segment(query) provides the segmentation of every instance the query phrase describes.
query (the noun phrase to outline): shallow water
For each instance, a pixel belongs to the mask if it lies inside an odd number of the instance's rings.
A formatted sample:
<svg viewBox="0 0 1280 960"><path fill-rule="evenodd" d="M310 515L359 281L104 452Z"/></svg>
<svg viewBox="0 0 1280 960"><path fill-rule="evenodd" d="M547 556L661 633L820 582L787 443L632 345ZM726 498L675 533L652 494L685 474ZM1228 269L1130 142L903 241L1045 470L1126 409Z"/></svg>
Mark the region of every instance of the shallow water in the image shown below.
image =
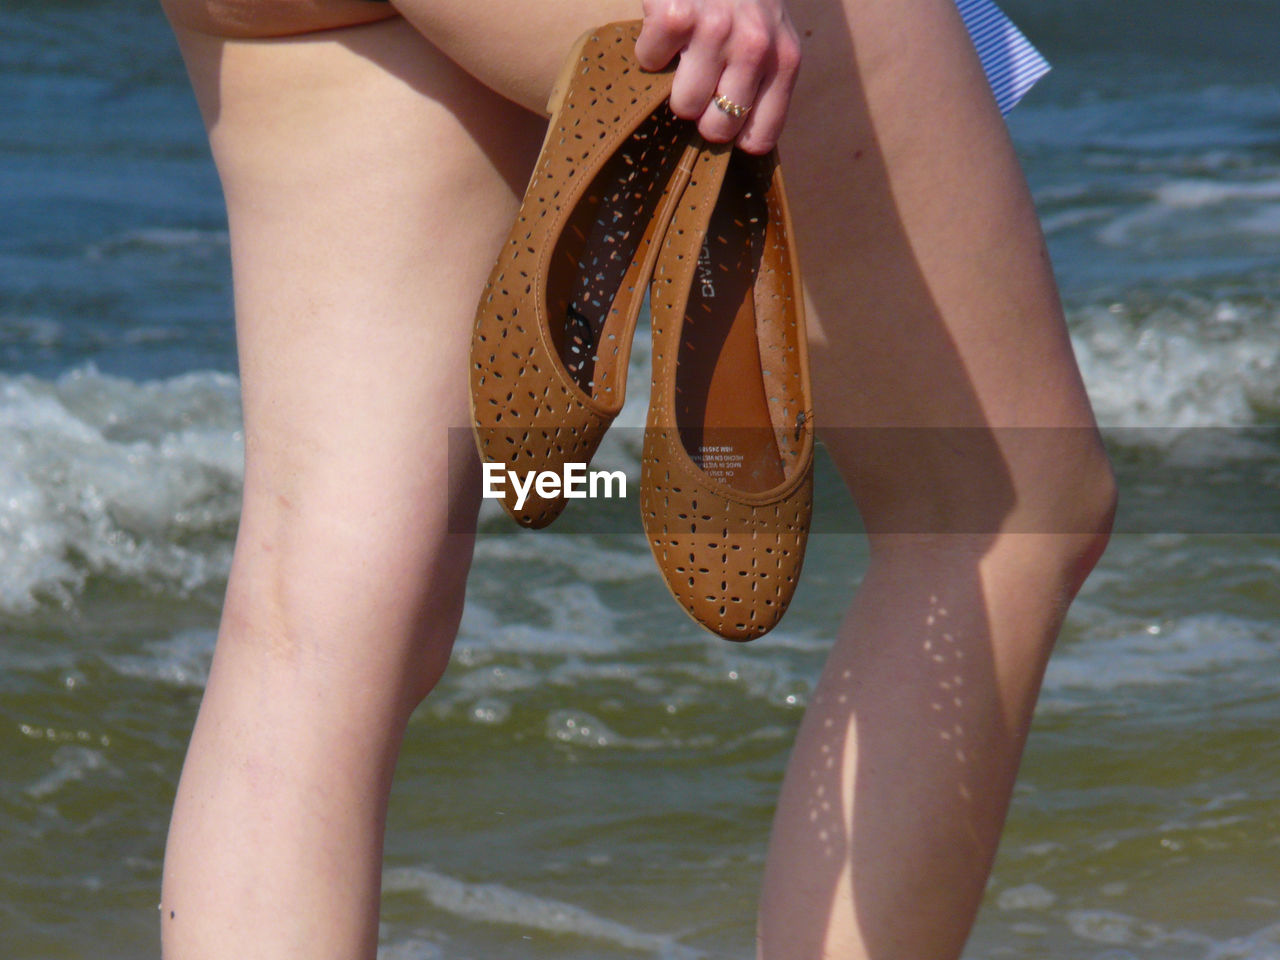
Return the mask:
<svg viewBox="0 0 1280 960"><path fill-rule="evenodd" d="M1179 1L1026 0L1005 5L1056 66L1009 119L1047 231L1084 376L1121 472L1125 509L1117 538L1076 604L1050 666L999 860L967 957L1196 960L1280 959L1280 817L1276 785L1280 707L1280 324L1280 64L1270 53L1276 15L1266 0L1214 9ZM9 2L0 17L0 509L0 956L23 960L156 957L155 901L169 805L208 663L233 538L242 468L224 217L197 115L167 28L149 2ZM516 533L487 512L457 655L441 687L414 718L392 801L384 900L382 960L750 957L754 903L768 825L787 750L842 609L867 557L838 481L824 462L818 485L828 533L814 538L796 603L777 632L747 648L709 641L670 601L635 526L593 528L567 514L555 533ZM602 457L636 472L635 446L620 437ZM642 422L635 396L622 423Z"/></svg>

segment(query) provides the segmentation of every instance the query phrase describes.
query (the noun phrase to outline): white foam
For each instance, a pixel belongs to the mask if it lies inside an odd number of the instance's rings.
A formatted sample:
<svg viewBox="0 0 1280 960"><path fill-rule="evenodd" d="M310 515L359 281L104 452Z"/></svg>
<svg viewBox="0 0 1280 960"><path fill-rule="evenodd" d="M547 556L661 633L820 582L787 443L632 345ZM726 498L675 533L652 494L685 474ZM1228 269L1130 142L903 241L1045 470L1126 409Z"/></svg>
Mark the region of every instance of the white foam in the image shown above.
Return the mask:
<svg viewBox="0 0 1280 960"><path fill-rule="evenodd" d="M158 252L179 251L187 255L194 253L206 253L210 256L225 257L229 242L229 234L223 230L203 230L192 228L171 228L153 227L127 231L107 237L90 245L85 252L86 259L96 262L110 259L137 252Z"/></svg>
<svg viewBox="0 0 1280 960"><path fill-rule="evenodd" d="M610 635L616 633L615 624L618 613L602 603L591 584L571 582L566 584L529 591L526 596L543 607L550 619L552 630L569 635Z"/></svg>
<svg viewBox="0 0 1280 960"><path fill-rule="evenodd" d="M1233 182L1222 180L1175 178L1157 184L1144 194L1137 194L1122 206L1110 206L1107 218L1094 232L1095 239L1105 246L1131 249L1143 255L1187 250L1196 247L1220 248L1225 240L1242 243L1275 237L1280 227L1273 218L1256 216L1259 207L1280 199L1280 179L1245 182Z"/></svg>
<svg viewBox="0 0 1280 960"><path fill-rule="evenodd" d="M99 750L81 746L66 745L58 748L52 756L53 769L44 776L26 788L26 794L35 799L44 799L58 792L67 784L82 780L91 772L108 766L105 755Z"/></svg>
<svg viewBox="0 0 1280 960"><path fill-rule="evenodd" d="M598 539L579 536L560 536L551 532L542 531L534 535L517 534L511 535L481 536L476 540L475 555L478 562L534 562L545 564L552 561L564 564L578 580L590 583L615 583L657 577L651 556L639 537L631 538L639 545L639 549L628 550L606 548Z"/></svg>
<svg viewBox="0 0 1280 960"><path fill-rule="evenodd" d="M1275 236L1280 235L1280 203L1259 204L1251 213L1240 218L1237 222L1237 228L1243 231L1265 236Z"/></svg>
<svg viewBox="0 0 1280 960"><path fill-rule="evenodd" d="M1280 960L1280 922L1251 934L1233 938L1223 942L1213 943L1205 956L1205 960Z"/></svg>
<svg viewBox="0 0 1280 960"><path fill-rule="evenodd" d="M610 633L606 625L601 625L600 633L566 633L553 629L519 622L502 624L490 632L476 631L473 618L466 630L460 630L455 649L465 665L486 663L493 653L552 654L559 655L571 653L600 653L608 649Z"/></svg>
<svg viewBox="0 0 1280 960"><path fill-rule="evenodd" d="M998 909L1005 911L1018 910L1043 910L1052 906L1057 900L1057 896L1043 886L1033 883L1028 883L1022 885L1005 889L998 896L996 901Z"/></svg>
<svg viewBox="0 0 1280 960"><path fill-rule="evenodd" d="M537 670L507 665L495 665L477 668L450 680L451 687L467 695L507 693L540 688L546 683L545 675Z"/></svg>
<svg viewBox="0 0 1280 960"><path fill-rule="evenodd" d="M191 629L179 633L165 640L143 644L141 653L112 655L105 657L107 663L122 675L150 680L175 686L201 689L206 685L215 641L215 631L211 629Z"/></svg>
<svg viewBox="0 0 1280 960"><path fill-rule="evenodd" d="M1036 936L1057 936L1056 923L1063 923L1068 934L1087 944L1087 955L1097 960L1134 960L1138 957L1177 957L1186 960L1280 960L1280 924L1268 926L1251 934L1220 940L1198 930L1166 926L1115 910L1085 907L1058 912L1049 908L1037 915L1038 922L1032 927L1021 920L1027 915L1017 912L1008 928L1011 932ZM1079 952L1064 944L1068 956Z"/></svg>
<svg viewBox="0 0 1280 960"><path fill-rule="evenodd" d="M1078 311L1071 317L1073 345L1099 422L1105 427L1170 428L1236 427L1257 424L1259 410L1280 410L1280 327L1275 318L1252 307L1224 302L1173 309L1169 307L1136 319L1124 303ZM1152 430L1145 438L1157 443L1162 433Z"/></svg>
<svg viewBox="0 0 1280 960"><path fill-rule="evenodd" d="M543 611L543 616L531 615L527 607L522 607L514 620L508 620L471 598L466 603L460 628L457 648L467 665L481 665L495 652L512 652L532 654L602 653L616 650L621 632L617 625L619 613L603 604L591 584L571 582L529 590L522 595ZM573 549L572 543L566 543L560 555ZM509 589L509 582L503 581L503 590Z"/></svg>
<svg viewBox="0 0 1280 960"><path fill-rule="evenodd" d="M1168 944L1188 944L1204 948L1212 947L1213 941L1205 935L1190 931L1167 929L1160 925L1119 912L1099 909L1068 910L1065 917L1068 928L1076 936L1089 942L1118 946L1136 946L1148 949Z"/></svg>
<svg viewBox="0 0 1280 960"><path fill-rule="evenodd" d="M1280 625L1218 614L1201 614L1170 622L1150 622L1136 626L1131 622L1100 623L1089 629L1085 640L1062 647L1051 659L1043 682L1046 693L1075 689L1106 692L1128 686L1149 686L1190 682L1210 672L1234 672L1258 675L1255 665L1274 662L1280 654Z"/></svg>
<svg viewBox="0 0 1280 960"><path fill-rule="evenodd" d="M1280 199L1280 180L1232 183L1219 180L1173 180L1160 185L1154 191L1155 200L1163 206L1177 210L1193 210L1239 200L1254 204L1261 200Z"/></svg>
<svg viewBox="0 0 1280 960"><path fill-rule="evenodd" d="M729 682L742 692L735 694L765 701L773 706L798 709L804 708L808 703L817 674L817 664L800 661L790 657L776 656L765 659L745 649L723 645L715 645L707 653L707 666L698 665L686 668L698 685L708 687ZM826 649L815 647L814 652L825 653L830 646L829 640Z"/></svg>
<svg viewBox="0 0 1280 960"><path fill-rule="evenodd" d="M661 960L697 960L706 954L679 944L671 936L645 933L623 924L600 917L582 908L563 902L526 893L498 884L468 883L424 867L391 869L384 874L383 891L389 893L416 893L437 909L472 921L589 938L655 956Z"/></svg>
<svg viewBox="0 0 1280 960"><path fill-rule="evenodd" d="M396 943L380 945L377 952L377 960L445 960L445 954L442 948L436 944L419 938L413 938ZM461 960L455 956L449 960Z"/></svg>
<svg viewBox="0 0 1280 960"><path fill-rule="evenodd" d="M99 574L158 583L183 591L226 577L230 553L229 531L238 512L242 465L238 384L234 377L216 373L198 373L144 384L106 376L86 367L51 382L30 377L0 377L0 566L6 573L0 584L0 610L32 611L43 598L69 604L90 575ZM213 542L192 543L202 537Z"/></svg>
<svg viewBox="0 0 1280 960"><path fill-rule="evenodd" d="M1081 206L1045 213L1041 218L1041 227L1045 234L1050 237L1077 226L1101 221L1106 223L1114 214L1113 208L1098 206Z"/></svg>

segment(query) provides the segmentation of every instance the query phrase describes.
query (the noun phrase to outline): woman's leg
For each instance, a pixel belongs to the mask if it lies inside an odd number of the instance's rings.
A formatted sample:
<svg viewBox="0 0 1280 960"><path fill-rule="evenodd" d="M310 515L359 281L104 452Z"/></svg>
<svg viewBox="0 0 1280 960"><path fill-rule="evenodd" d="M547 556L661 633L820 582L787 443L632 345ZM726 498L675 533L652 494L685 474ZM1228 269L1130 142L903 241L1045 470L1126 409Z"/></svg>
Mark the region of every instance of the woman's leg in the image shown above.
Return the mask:
<svg viewBox="0 0 1280 960"><path fill-rule="evenodd" d="M848 0L841 6L808 0L792 8L807 49L782 146L811 313L816 419L871 531L871 563L812 698L787 773L772 836L760 912L759 953L766 960L943 960L959 956L984 890L1046 661L1070 601L1105 544L1114 498L1113 483L1070 347L1037 218L1002 121L952 0Z"/></svg>
<svg viewBox="0 0 1280 960"><path fill-rule="evenodd" d="M166 855L162 908L164 955L178 958L372 958L375 954L384 812L395 758L408 714L442 672L460 616L472 539L448 529L449 508L475 511L479 472L469 458L450 472L447 429L468 424L465 370L475 301L512 219L543 130L537 119L474 82L399 18L382 23L290 39L231 41L177 27L204 114L228 202L246 434L244 508L211 675L181 779Z"/></svg>

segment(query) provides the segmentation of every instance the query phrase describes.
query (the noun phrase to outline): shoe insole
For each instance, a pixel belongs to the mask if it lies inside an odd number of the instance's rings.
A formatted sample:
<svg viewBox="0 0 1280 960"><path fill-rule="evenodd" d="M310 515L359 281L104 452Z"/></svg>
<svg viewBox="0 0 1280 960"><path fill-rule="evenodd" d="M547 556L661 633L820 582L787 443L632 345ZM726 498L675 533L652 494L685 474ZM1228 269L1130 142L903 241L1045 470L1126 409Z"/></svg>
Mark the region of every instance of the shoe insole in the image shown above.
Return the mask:
<svg viewBox="0 0 1280 960"><path fill-rule="evenodd" d="M568 221L553 254L548 282L549 327L562 364L583 391L608 405L621 405L621 385L630 346L621 344L644 296L642 266L658 225L656 213L682 153L680 121L664 106L642 123L596 174Z"/></svg>
<svg viewBox="0 0 1280 960"><path fill-rule="evenodd" d="M677 357L675 405L681 439L690 458L708 475L746 492L762 492L780 484L785 478L784 460L780 454L761 361L755 297L755 283L763 255L768 209L750 160L740 161L737 153L729 165L694 274Z"/></svg>

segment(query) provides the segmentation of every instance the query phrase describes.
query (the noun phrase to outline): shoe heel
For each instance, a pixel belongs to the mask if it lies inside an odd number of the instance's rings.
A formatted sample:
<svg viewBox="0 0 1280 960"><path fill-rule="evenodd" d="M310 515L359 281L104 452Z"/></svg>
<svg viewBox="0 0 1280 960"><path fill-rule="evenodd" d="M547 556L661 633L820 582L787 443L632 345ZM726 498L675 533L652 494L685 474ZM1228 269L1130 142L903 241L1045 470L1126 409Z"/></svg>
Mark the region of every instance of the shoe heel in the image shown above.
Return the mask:
<svg viewBox="0 0 1280 960"><path fill-rule="evenodd" d="M573 74L579 69L582 52L587 43L599 28L595 27L584 31L575 41L570 50L550 91L546 106L548 116L553 117L561 108L568 91Z"/></svg>
<svg viewBox="0 0 1280 960"><path fill-rule="evenodd" d="M553 121L549 124L540 149L540 154L546 147L554 126L554 119L562 108L575 74L580 68L583 50L601 28L597 26L584 31L574 42L569 51L551 88L546 105L547 117Z"/></svg>

